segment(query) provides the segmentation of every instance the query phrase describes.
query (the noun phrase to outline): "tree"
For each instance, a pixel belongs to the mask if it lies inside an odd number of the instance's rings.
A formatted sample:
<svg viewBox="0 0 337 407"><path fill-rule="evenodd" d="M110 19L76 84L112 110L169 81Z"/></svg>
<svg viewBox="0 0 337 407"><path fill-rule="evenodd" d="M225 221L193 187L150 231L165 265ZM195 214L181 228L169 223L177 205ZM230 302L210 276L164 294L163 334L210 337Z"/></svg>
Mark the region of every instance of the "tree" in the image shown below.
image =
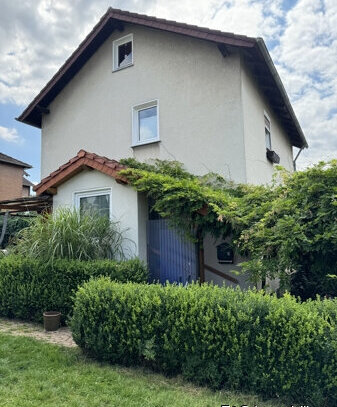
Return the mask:
<svg viewBox="0 0 337 407"><path fill-rule="evenodd" d="M284 171L279 172L282 183L271 187L273 194L264 214L258 213L259 220L251 223L250 227L240 231L236 241L238 247L249 254L251 260L244 265L244 269L248 269L259 276L279 277L283 280L290 281L292 293L306 299L318 294L322 295L337 296L337 235L337 160L326 163L321 163L309 169L291 174ZM252 217L257 210L245 208ZM248 196L241 201L246 205Z"/></svg>

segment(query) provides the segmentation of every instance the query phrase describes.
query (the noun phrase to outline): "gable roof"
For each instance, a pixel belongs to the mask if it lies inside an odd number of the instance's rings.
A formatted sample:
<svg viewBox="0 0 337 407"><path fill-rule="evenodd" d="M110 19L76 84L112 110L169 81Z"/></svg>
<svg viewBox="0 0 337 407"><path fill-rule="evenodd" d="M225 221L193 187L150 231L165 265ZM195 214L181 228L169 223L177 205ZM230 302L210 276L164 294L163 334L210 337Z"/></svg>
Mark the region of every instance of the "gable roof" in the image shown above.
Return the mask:
<svg viewBox="0 0 337 407"><path fill-rule="evenodd" d="M286 130L293 145L300 148L308 147L307 142L292 107L286 92L262 38L254 38L186 24L145 15L109 8L98 23L74 52L17 119L22 122L41 128L42 113L48 113L48 106L115 29L122 31L125 23L134 24L178 34L212 42L217 44L220 52L225 56L234 49L241 49L245 54L245 58L247 63L270 102L272 107L280 119Z"/></svg>
<svg viewBox="0 0 337 407"><path fill-rule="evenodd" d="M26 163L9 156L0 152L0 162L17 166L24 168L32 168L32 166Z"/></svg>
<svg viewBox="0 0 337 407"><path fill-rule="evenodd" d="M75 157L71 158L68 162L62 165L48 176L42 179L40 183L34 186L33 189L38 196L44 193L55 194L57 187L72 177L86 168L91 168L99 171L114 178L117 182L125 184L128 183L126 179L118 174L120 170L127 168L118 162L109 158L85 151L86 150L80 150Z"/></svg>
<svg viewBox="0 0 337 407"><path fill-rule="evenodd" d="M27 179L28 178L22 177L22 185L26 187L32 187L35 185Z"/></svg>

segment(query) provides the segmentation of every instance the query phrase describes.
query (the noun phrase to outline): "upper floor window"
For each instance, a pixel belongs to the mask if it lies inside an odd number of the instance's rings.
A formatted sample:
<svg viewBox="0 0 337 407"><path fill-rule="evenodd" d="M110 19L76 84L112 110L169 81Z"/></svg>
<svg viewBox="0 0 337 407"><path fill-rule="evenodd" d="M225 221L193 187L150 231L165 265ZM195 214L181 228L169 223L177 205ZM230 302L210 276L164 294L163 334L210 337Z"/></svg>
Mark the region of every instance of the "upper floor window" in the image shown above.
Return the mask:
<svg viewBox="0 0 337 407"><path fill-rule="evenodd" d="M100 189L75 193L75 207L80 210L80 213L95 213L101 216L105 216L110 218L111 188L107 188L105 189Z"/></svg>
<svg viewBox="0 0 337 407"><path fill-rule="evenodd" d="M133 33L128 35L114 41L113 42L113 70L118 70L129 66L133 64Z"/></svg>
<svg viewBox="0 0 337 407"><path fill-rule="evenodd" d="M269 117L265 114L264 114L265 132L265 143L266 147L268 150L272 150L271 139L271 128L270 121Z"/></svg>
<svg viewBox="0 0 337 407"><path fill-rule="evenodd" d="M149 102L133 107L133 145L135 146L154 142L159 140L159 131L158 108L158 102L157 100Z"/></svg>
<svg viewBox="0 0 337 407"><path fill-rule="evenodd" d="M265 134L266 155L267 159L272 163L279 164L280 162L280 158L278 154L274 151L272 150L271 135L271 123L269 118L267 114L265 112L264 114Z"/></svg>

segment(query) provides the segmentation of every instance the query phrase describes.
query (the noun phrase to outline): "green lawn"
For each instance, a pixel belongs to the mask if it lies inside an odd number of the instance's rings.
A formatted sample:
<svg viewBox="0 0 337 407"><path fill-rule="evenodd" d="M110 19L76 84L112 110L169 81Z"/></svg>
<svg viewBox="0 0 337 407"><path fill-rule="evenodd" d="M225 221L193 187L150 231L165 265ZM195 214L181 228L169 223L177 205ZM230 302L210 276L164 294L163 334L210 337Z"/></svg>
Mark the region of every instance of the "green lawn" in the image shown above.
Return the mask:
<svg viewBox="0 0 337 407"><path fill-rule="evenodd" d="M54 406L103 407L101 406L134 407L140 406L149 407L156 406L161 407L174 406L205 407L209 406L220 407L222 403L238 407L244 404L249 406L268 407L289 406L290 404L281 404L274 401L264 402L253 396L222 392L212 392L206 389L201 389L185 383L179 379L169 379L161 375L151 373L141 369L135 369L99 364L84 357L78 349L63 348L48 344L42 343L30 338L0 334L0 406L13 406L17 407L36 406L41 407Z"/></svg>

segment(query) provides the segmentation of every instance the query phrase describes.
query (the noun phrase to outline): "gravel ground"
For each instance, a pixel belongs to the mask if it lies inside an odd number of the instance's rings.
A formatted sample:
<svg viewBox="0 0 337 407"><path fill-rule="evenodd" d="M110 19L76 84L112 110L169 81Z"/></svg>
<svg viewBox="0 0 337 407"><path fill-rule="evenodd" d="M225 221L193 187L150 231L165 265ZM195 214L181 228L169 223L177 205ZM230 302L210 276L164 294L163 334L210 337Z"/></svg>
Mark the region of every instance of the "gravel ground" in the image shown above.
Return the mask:
<svg viewBox="0 0 337 407"><path fill-rule="evenodd" d="M23 336L32 337L39 340L50 343L62 346L69 347L75 347L77 346L73 340L70 329L67 327L62 327L58 329L60 330L49 332L44 330L43 325L35 323L31 323L22 321L0 318L0 332L10 334L16 336Z"/></svg>

